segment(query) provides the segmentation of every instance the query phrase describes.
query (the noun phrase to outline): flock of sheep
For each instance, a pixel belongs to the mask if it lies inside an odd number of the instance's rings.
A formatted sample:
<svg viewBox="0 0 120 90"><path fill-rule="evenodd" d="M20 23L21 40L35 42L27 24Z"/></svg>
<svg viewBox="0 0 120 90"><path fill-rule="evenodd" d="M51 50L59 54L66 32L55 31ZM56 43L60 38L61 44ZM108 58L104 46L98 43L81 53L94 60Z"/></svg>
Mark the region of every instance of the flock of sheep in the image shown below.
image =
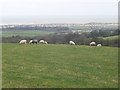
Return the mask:
<svg viewBox="0 0 120 90"><path fill-rule="evenodd" d="M30 39L29 44L39 44L37 43L44 44L48 44L47 41L43 40L37 41L39 40L31 40ZM21 44L27 44L27 40L22 40L18 43Z"/></svg>
<svg viewBox="0 0 120 90"><path fill-rule="evenodd" d="M37 43L44 44L48 44L48 42L44 40L39 40L41 41L35 40L31 40L30 39L29 44L39 44ZM102 46L102 44L98 44L96 45L96 43L95 42L91 42L89 45L91 46ZM27 44L27 40L22 40L18 43L21 44ZM73 41L69 41L70 46L71 45L75 45L75 42Z"/></svg>

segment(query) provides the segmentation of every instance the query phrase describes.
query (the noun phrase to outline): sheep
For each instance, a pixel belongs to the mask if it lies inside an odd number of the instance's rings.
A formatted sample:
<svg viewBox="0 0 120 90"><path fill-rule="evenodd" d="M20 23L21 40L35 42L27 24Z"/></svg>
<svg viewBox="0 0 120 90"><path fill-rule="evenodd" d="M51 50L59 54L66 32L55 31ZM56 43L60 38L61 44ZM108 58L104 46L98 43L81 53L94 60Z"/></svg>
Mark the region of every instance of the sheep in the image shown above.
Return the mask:
<svg viewBox="0 0 120 90"><path fill-rule="evenodd" d="M69 41L70 46L71 45L75 45L75 42L71 41Z"/></svg>
<svg viewBox="0 0 120 90"><path fill-rule="evenodd" d="M37 44L38 42L38 40L31 40L30 39L29 44Z"/></svg>
<svg viewBox="0 0 120 90"><path fill-rule="evenodd" d="M45 44L45 41L44 40L40 40L39 43L41 44Z"/></svg>
<svg viewBox="0 0 120 90"><path fill-rule="evenodd" d="M48 44L48 42L44 40L40 40L39 43L42 44Z"/></svg>
<svg viewBox="0 0 120 90"><path fill-rule="evenodd" d="M22 40L18 43L21 44L26 44L27 42L27 40Z"/></svg>
<svg viewBox="0 0 120 90"><path fill-rule="evenodd" d="M91 42L90 45L91 46L96 46L96 43L95 42Z"/></svg>
<svg viewBox="0 0 120 90"><path fill-rule="evenodd" d="M46 41L44 41L44 44L48 44L48 42Z"/></svg>
<svg viewBox="0 0 120 90"><path fill-rule="evenodd" d="M42 44L44 43L44 40L40 40L39 43Z"/></svg>
<svg viewBox="0 0 120 90"><path fill-rule="evenodd" d="M102 46L102 44L97 44L98 47Z"/></svg>
<svg viewBox="0 0 120 90"><path fill-rule="evenodd" d="M33 40L31 40L30 39L29 44L32 44Z"/></svg>

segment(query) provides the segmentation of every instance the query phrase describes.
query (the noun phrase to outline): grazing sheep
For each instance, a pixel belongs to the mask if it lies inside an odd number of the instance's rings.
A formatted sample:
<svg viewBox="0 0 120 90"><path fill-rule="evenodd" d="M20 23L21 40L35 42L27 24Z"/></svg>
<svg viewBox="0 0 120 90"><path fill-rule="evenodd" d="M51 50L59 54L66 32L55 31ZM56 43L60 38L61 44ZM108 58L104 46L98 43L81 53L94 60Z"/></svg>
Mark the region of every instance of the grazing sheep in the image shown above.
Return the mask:
<svg viewBox="0 0 120 90"><path fill-rule="evenodd" d="M31 40L30 39L29 44L32 44L33 40Z"/></svg>
<svg viewBox="0 0 120 90"><path fill-rule="evenodd" d="M27 40L22 40L18 43L21 44L26 44L27 42Z"/></svg>
<svg viewBox="0 0 120 90"><path fill-rule="evenodd" d="M97 44L98 47L103 46L101 44Z"/></svg>
<svg viewBox="0 0 120 90"><path fill-rule="evenodd" d="M30 39L29 44L37 44L38 42L38 40L31 40Z"/></svg>
<svg viewBox="0 0 120 90"><path fill-rule="evenodd" d="M96 46L96 43L95 42L91 42L90 45L91 46Z"/></svg>
<svg viewBox="0 0 120 90"><path fill-rule="evenodd" d="M40 44L44 44L46 42L44 40L40 40L39 42Z"/></svg>
<svg viewBox="0 0 120 90"><path fill-rule="evenodd" d="M40 40L39 43L42 44L48 44L47 41L43 40Z"/></svg>
<svg viewBox="0 0 120 90"><path fill-rule="evenodd" d="M48 44L48 42L46 41L44 41L44 44Z"/></svg>
<svg viewBox="0 0 120 90"><path fill-rule="evenodd" d="M75 42L71 41L69 41L70 46L71 45L75 45Z"/></svg>

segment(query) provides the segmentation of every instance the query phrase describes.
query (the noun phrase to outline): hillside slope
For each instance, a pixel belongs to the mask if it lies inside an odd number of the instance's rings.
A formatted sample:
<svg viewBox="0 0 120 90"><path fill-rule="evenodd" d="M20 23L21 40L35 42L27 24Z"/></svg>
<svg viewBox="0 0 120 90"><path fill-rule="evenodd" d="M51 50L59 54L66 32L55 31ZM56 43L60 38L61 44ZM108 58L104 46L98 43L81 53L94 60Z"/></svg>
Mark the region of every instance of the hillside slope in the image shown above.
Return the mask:
<svg viewBox="0 0 120 90"><path fill-rule="evenodd" d="M113 88L117 87L118 81L118 48L108 47L81 46L75 45L76 46L66 45L54 45L50 44L46 45L39 45L41 44L35 45L25 45L13 44L7 43L9 44L3 44L3 73L3 88Z"/></svg>

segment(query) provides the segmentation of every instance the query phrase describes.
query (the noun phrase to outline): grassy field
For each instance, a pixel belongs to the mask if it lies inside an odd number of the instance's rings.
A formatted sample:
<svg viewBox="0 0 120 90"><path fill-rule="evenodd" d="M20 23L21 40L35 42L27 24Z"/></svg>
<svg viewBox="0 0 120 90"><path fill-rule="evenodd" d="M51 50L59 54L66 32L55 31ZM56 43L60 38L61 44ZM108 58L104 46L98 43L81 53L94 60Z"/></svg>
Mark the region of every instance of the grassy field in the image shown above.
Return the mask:
<svg viewBox="0 0 120 90"><path fill-rule="evenodd" d="M109 39L110 40L118 39L120 36L120 35L116 35L116 36L105 37L102 39L107 40Z"/></svg>
<svg viewBox="0 0 120 90"><path fill-rule="evenodd" d="M73 46L69 45L52 45L54 44L43 45L39 44L35 45L24 45L14 44L6 43L8 44L3 44L2 62L3 66L3 83L2 81L3 88L116 88L118 84L118 48L111 47L107 47L81 46L77 45Z"/></svg>
<svg viewBox="0 0 120 90"><path fill-rule="evenodd" d="M69 28L74 30L74 29L87 30L91 30L90 26L79 26L75 27L69 27Z"/></svg>
<svg viewBox="0 0 120 90"><path fill-rule="evenodd" d="M2 37L9 37L16 36L29 37L33 37L39 35L53 34L54 32L43 31L35 30L3 30L2 33Z"/></svg>

